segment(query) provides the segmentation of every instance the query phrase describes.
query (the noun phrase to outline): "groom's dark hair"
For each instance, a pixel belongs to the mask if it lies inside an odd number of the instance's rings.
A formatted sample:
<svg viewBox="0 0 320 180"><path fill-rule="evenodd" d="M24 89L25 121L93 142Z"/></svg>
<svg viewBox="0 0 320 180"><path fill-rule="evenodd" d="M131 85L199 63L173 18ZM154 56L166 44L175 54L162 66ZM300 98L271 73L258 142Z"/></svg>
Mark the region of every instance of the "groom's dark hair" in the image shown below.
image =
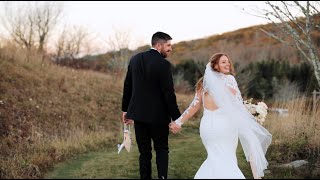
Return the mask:
<svg viewBox="0 0 320 180"><path fill-rule="evenodd" d="M154 33L152 37L151 44L153 46L160 42L161 43L165 42L169 40L172 40L171 36L163 32L158 32Z"/></svg>

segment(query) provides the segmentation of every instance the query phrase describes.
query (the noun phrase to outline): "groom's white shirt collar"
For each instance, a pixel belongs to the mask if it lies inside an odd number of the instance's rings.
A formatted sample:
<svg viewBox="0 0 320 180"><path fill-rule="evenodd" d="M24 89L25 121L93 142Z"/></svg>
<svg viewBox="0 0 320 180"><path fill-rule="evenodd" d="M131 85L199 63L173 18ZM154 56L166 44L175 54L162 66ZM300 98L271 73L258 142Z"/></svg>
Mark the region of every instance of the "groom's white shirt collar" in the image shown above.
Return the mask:
<svg viewBox="0 0 320 180"><path fill-rule="evenodd" d="M160 53L158 50L153 47L149 48L155 50Z"/></svg>

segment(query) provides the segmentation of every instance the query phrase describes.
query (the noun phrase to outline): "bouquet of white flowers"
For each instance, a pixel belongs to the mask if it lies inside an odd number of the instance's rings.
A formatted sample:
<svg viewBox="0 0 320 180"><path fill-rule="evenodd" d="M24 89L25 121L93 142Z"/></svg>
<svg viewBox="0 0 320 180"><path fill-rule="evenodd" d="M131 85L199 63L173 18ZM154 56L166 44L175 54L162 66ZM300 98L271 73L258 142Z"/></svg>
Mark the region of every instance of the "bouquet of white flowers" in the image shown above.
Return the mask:
<svg viewBox="0 0 320 180"><path fill-rule="evenodd" d="M246 100L245 99L244 104L248 110L255 118L258 123L262 125L264 122L268 113L267 111L268 107L264 102L259 102L256 104L252 104L252 98L248 100Z"/></svg>

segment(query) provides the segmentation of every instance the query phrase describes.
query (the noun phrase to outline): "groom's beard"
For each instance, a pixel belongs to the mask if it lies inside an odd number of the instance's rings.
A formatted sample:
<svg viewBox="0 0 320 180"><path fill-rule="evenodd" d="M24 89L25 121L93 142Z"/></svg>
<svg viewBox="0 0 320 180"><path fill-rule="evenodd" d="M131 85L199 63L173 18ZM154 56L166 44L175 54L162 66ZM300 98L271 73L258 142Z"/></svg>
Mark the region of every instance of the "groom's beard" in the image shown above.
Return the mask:
<svg viewBox="0 0 320 180"><path fill-rule="evenodd" d="M169 56L168 55L170 51L166 51L168 52L161 50L160 53L164 59L165 58Z"/></svg>

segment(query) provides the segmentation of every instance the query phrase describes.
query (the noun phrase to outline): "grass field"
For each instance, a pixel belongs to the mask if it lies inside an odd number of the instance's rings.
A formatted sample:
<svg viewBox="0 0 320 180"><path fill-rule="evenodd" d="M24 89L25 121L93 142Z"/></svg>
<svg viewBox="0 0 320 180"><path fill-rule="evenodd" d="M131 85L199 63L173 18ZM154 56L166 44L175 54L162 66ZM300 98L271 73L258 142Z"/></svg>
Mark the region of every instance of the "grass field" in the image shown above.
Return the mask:
<svg viewBox="0 0 320 180"><path fill-rule="evenodd" d="M112 75L85 70L76 70L56 65L43 60L35 55L26 59L24 52L14 47L10 49L0 49L0 179L10 179L61 178L138 178L138 151L135 143L131 153L122 152L118 156L116 146L117 140L121 141L121 102L123 83L123 78L116 78ZM270 163L270 171L265 178L315 178L320 177L320 110L319 106L313 113L309 107L310 101L307 97L300 97L288 102L274 102L272 106L289 109L289 114L286 118L270 113L264 126L270 131L273 136L272 143L267 153L267 158ZM180 135L170 135L170 153L169 178L192 178L206 157L205 150L200 139L198 130L201 111L188 122ZM277 168L278 165L301 159L307 159L311 165L296 170ZM184 111L193 99L193 94L177 93L177 100L180 111ZM252 178L249 165L245 160L240 145L238 150L239 166L247 178ZM153 177L156 178L155 157L153 155Z"/></svg>
<svg viewBox="0 0 320 180"><path fill-rule="evenodd" d="M124 148L118 156L117 152L116 143L114 148L109 148L102 151L86 153L78 157L56 165L50 173L46 174L44 178L55 179L82 179L86 178L91 179L135 179L139 178L139 167L138 158L139 154L136 143L134 142L132 150L128 153ZM170 148L168 178L173 179L193 179L195 174L200 166L206 158L206 152L203 146L200 138L198 129L193 127L188 127L183 130L181 134L176 135L170 134L169 144ZM278 178L283 179L290 178L288 179L304 178L299 174L300 170L277 168L270 161L270 169L265 176L266 179L274 179ZM246 162L240 143L237 152L239 166L247 179L253 179L249 164ZM157 173L155 159L155 153L153 150L152 169L152 177L157 179Z"/></svg>

